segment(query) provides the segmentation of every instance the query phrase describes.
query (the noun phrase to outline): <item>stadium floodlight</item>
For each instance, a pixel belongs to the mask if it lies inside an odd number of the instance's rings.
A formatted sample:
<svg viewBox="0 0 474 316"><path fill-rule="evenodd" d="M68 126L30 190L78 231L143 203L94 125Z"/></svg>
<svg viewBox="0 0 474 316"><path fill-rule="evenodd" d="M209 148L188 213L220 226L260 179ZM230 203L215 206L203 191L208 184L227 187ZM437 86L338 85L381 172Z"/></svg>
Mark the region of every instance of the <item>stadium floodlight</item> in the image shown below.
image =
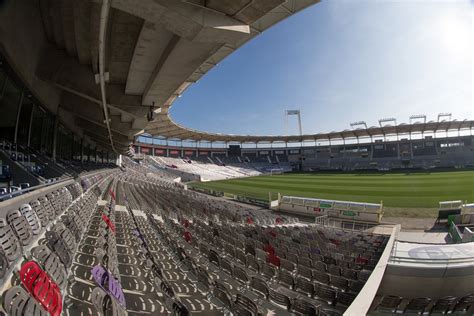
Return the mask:
<svg viewBox="0 0 474 316"><path fill-rule="evenodd" d="M410 124L413 124L413 121L419 119L423 119L423 123L426 123L426 115L424 114L421 114L417 115L411 115L409 118Z"/></svg>
<svg viewBox="0 0 474 316"><path fill-rule="evenodd" d="M439 113L437 117L437 122L440 122L440 119L444 117L449 117L448 121L451 121L452 117L452 114L450 113Z"/></svg>
<svg viewBox="0 0 474 316"><path fill-rule="evenodd" d="M388 124L383 125L382 123L384 123L393 122L395 127L397 124L396 118L383 118L378 120L380 128L381 127L382 127Z"/></svg>
<svg viewBox="0 0 474 316"><path fill-rule="evenodd" d="M296 115L298 118L298 124L300 137L302 135L302 131L301 116L300 110L286 110L285 113L285 134L288 135L288 117L294 115Z"/></svg>
<svg viewBox="0 0 474 316"><path fill-rule="evenodd" d="M357 126L364 126L365 128L366 129L367 129L367 125L365 121L358 121L356 122L350 123L351 128L353 128Z"/></svg>

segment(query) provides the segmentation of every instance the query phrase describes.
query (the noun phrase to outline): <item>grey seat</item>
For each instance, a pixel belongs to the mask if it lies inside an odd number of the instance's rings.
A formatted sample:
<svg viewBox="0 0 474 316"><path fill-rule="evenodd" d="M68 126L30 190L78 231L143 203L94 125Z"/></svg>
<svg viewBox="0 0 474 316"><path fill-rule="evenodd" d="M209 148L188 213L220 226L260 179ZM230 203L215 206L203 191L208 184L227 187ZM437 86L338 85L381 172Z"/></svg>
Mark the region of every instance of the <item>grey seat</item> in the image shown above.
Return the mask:
<svg viewBox="0 0 474 316"><path fill-rule="evenodd" d="M269 294L269 290L268 286L264 280L258 277L253 277L251 280L250 285L257 293L265 298L268 298Z"/></svg>
<svg viewBox="0 0 474 316"><path fill-rule="evenodd" d="M21 256L22 252L21 244L10 227L5 220L0 218L0 244L8 261L11 262L15 261Z"/></svg>
<svg viewBox="0 0 474 316"><path fill-rule="evenodd" d="M50 251L48 247L44 245L40 245L34 248L33 248L31 253L36 262L39 263L48 274L55 282L60 288L64 288L67 282L66 277L66 271L64 266L60 260L57 255Z"/></svg>
<svg viewBox="0 0 474 316"><path fill-rule="evenodd" d="M291 309L292 313L296 315L307 316L314 316L318 315L318 307L313 304L303 299L297 298L293 303Z"/></svg>
<svg viewBox="0 0 474 316"><path fill-rule="evenodd" d="M33 239L33 234L30 226L25 217L21 214L19 210L12 210L7 213L7 221L10 226L20 242L24 246L29 245Z"/></svg>
<svg viewBox="0 0 474 316"><path fill-rule="evenodd" d="M258 308L255 302L251 299L247 297L242 294L238 293L236 299L236 300L232 307L232 311L235 315L244 316L257 316L258 314Z"/></svg>
<svg viewBox="0 0 474 316"><path fill-rule="evenodd" d="M269 300L274 303L280 306L284 306L283 307L288 310L291 304L290 300L288 296L282 293L281 293L274 289L269 289Z"/></svg>
<svg viewBox="0 0 474 316"><path fill-rule="evenodd" d="M41 223L35 212L33 211L32 207L28 204L24 204L19 207L20 212L27 221L30 226L32 232L34 236L38 236L41 231Z"/></svg>
<svg viewBox="0 0 474 316"><path fill-rule="evenodd" d="M23 315L42 316L46 316L50 314L43 309L42 309L39 303L28 294L22 287L18 286L14 286L6 291L3 295L3 307L5 311L8 315Z"/></svg>

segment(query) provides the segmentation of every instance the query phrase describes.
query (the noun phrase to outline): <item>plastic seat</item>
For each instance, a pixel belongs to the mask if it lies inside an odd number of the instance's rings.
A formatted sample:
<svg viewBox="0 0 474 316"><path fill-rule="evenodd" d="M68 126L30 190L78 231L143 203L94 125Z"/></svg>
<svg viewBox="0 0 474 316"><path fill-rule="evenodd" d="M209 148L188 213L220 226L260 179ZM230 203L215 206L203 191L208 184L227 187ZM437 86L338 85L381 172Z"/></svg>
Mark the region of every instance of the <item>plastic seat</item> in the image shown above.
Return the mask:
<svg viewBox="0 0 474 316"><path fill-rule="evenodd" d="M322 285L317 289L316 294L320 299L325 300L329 304L333 305L335 303L336 297L336 290L327 286L324 286Z"/></svg>
<svg viewBox="0 0 474 316"><path fill-rule="evenodd" d="M273 289L269 289L269 300L274 303L276 304L284 307L288 310L291 304L288 296Z"/></svg>
<svg viewBox="0 0 474 316"><path fill-rule="evenodd" d="M315 291L314 286L315 285L306 279L301 277L297 277L296 279L295 286L295 290L308 296L311 297L313 296Z"/></svg>
<svg viewBox="0 0 474 316"><path fill-rule="evenodd" d="M96 265L91 271L94 279L98 285L102 288L109 294L115 298L122 306L125 306L125 299L122 287L118 280L100 265Z"/></svg>
<svg viewBox="0 0 474 316"><path fill-rule="evenodd" d="M233 270L232 264L231 264L229 260L225 258L221 258L220 261L220 265L221 269L227 273L232 276Z"/></svg>
<svg viewBox="0 0 474 316"><path fill-rule="evenodd" d="M257 273L259 272L260 268L258 260L253 256L254 255L249 254L247 256L247 267L251 270Z"/></svg>
<svg viewBox="0 0 474 316"><path fill-rule="evenodd" d="M342 291L346 291L348 287L348 280L345 278L340 276L336 276L332 275L330 279L330 281L331 285L336 287L342 290Z"/></svg>
<svg viewBox="0 0 474 316"><path fill-rule="evenodd" d="M312 278L312 272L311 268L308 267L303 265L298 265L297 268L297 272L298 276L304 277L305 278L309 280L313 279Z"/></svg>
<svg viewBox="0 0 474 316"><path fill-rule="evenodd" d="M313 279L321 283L325 284L329 284L330 280L329 275L326 273L314 270L313 271Z"/></svg>
<svg viewBox="0 0 474 316"><path fill-rule="evenodd" d="M250 283L251 288L253 288L257 293L257 294L261 295L265 298L268 298L269 293L269 289L268 286L264 280L258 277L253 277Z"/></svg>
<svg viewBox="0 0 474 316"><path fill-rule="evenodd" d="M474 294L470 294L461 298L454 307L453 309L453 313L460 312L465 312L469 310L474 304Z"/></svg>
<svg viewBox="0 0 474 316"><path fill-rule="evenodd" d="M437 300L434 304L430 312L430 314L447 314L450 309L452 305L456 302L457 298L452 296L447 296Z"/></svg>
<svg viewBox="0 0 474 316"><path fill-rule="evenodd" d="M0 244L8 261L11 262L16 261L21 255L21 246L20 242L17 238L13 231L4 219L0 218Z"/></svg>
<svg viewBox="0 0 474 316"><path fill-rule="evenodd" d="M3 307L7 315L26 315L43 316L47 316L50 314L45 310L44 310L38 302L27 293L24 289L19 286L15 286L4 292L3 297Z"/></svg>
<svg viewBox="0 0 474 316"><path fill-rule="evenodd" d="M38 236L41 231L41 223L37 216L30 205L28 204L22 204L19 209L21 214L26 220L30 226L30 228L34 236Z"/></svg>
<svg viewBox="0 0 474 316"><path fill-rule="evenodd" d="M418 315L419 314L423 314L427 307L431 302L431 298L423 297L419 298L417 298L411 299L409 303L405 306L404 313L408 313L412 314L413 313Z"/></svg>
<svg viewBox="0 0 474 316"><path fill-rule="evenodd" d="M296 265L292 262L286 259L284 259L280 258L280 268L286 270L290 272L293 272L295 269Z"/></svg>
<svg viewBox="0 0 474 316"><path fill-rule="evenodd" d="M318 307L309 302L303 299L297 298L293 303L291 307L291 309L292 313L296 315L307 316L314 316L318 315Z"/></svg>
<svg viewBox="0 0 474 316"><path fill-rule="evenodd" d="M10 226L20 242L24 246L29 245L33 239L33 233L29 224L25 217L21 214L19 210L12 210L7 213L7 221Z"/></svg>
<svg viewBox="0 0 474 316"><path fill-rule="evenodd" d="M249 282L249 278L248 275L246 271L239 267L234 267L233 272L233 274L236 280L241 281L239 282L247 283Z"/></svg>
<svg viewBox="0 0 474 316"><path fill-rule="evenodd" d="M211 249L208 254L208 258L211 263L213 263L219 267L219 256L217 252Z"/></svg>
<svg viewBox="0 0 474 316"><path fill-rule="evenodd" d="M262 264L260 271L261 274L265 277L269 279L272 279L276 274L276 270L273 266L266 264Z"/></svg>
<svg viewBox="0 0 474 316"><path fill-rule="evenodd" d="M352 293L344 292L339 292L337 296L337 304L341 304L345 306L350 306L356 297L356 295Z"/></svg>
<svg viewBox="0 0 474 316"><path fill-rule="evenodd" d="M255 302L251 299L247 297L242 294L238 293L236 297L236 300L232 307L232 311L235 315L244 316L257 316L258 314L258 308Z"/></svg>
<svg viewBox="0 0 474 316"><path fill-rule="evenodd" d="M378 311L393 313L396 313L398 307L402 301L402 298L398 296L394 296L390 295L388 296L384 296L378 305L376 309Z"/></svg>
<svg viewBox="0 0 474 316"><path fill-rule="evenodd" d="M97 286L92 292L92 300L91 298L93 304L100 313L105 316L126 316L127 314L126 310L117 302L113 299L101 288Z"/></svg>
<svg viewBox="0 0 474 316"><path fill-rule="evenodd" d="M226 287L222 284L218 282L215 282L213 288L212 292L214 297L220 302L220 306L225 308L230 310L232 303L231 295L228 291Z"/></svg>
<svg viewBox="0 0 474 316"><path fill-rule="evenodd" d="M66 271L64 266L56 254L52 253L48 247L44 245L40 245L32 249L31 253L34 260L42 266L45 271L53 280L60 288L64 288L67 282L66 277Z"/></svg>
<svg viewBox="0 0 474 316"><path fill-rule="evenodd" d="M45 211L41 204L38 200L35 200L29 203L29 204L40 222L41 227L45 227L48 225L49 221L48 216Z"/></svg>
<svg viewBox="0 0 474 316"><path fill-rule="evenodd" d="M26 289L43 307L47 311L53 316L60 316L62 309L62 299L60 290L56 284L39 266L35 261L28 261L22 265L19 273L21 282Z"/></svg>

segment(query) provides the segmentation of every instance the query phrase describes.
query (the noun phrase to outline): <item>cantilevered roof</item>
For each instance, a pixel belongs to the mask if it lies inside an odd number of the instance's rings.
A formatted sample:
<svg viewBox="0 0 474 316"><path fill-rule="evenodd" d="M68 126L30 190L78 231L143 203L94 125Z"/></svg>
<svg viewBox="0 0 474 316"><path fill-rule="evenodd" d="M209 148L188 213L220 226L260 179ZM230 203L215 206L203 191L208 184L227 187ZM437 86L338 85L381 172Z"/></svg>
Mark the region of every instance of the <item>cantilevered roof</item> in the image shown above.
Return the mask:
<svg viewBox="0 0 474 316"><path fill-rule="evenodd" d="M32 93L66 126L105 149L125 153L136 136L150 130L163 131L168 135L172 133L177 135L190 130L170 131L177 126L170 121L164 130L156 130L161 122L149 122L147 115L151 107L157 112L167 113L174 100L189 86L198 80L223 59L247 42L276 23L319 1L315 0L85 0L78 1L64 0L51 1L41 0L37 1L6 1L1 7L0 30L15 30L15 32L3 32L0 41L0 54L4 55ZM21 43L28 43L27 48Z"/></svg>
<svg viewBox="0 0 474 316"><path fill-rule="evenodd" d="M154 136L160 136L170 139L221 142L237 142L242 143L249 142L253 143L258 142L295 142L325 140L334 140L383 136L431 132L463 130L474 128L474 120L432 122L422 123L392 125L388 125L380 127L372 127L365 129L356 129L324 133L286 136L254 135L235 135L214 133L210 133L194 130L184 127L176 123L170 118L168 114L160 114L155 122L151 123L147 133Z"/></svg>

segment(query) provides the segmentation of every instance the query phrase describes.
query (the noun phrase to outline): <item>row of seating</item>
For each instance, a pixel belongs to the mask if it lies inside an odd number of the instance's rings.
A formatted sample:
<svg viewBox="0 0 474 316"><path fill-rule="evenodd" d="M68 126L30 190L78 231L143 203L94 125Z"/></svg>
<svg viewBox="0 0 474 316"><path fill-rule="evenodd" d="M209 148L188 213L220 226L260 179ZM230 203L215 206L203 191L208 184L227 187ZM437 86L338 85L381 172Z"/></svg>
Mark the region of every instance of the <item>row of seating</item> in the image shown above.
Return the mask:
<svg viewBox="0 0 474 316"><path fill-rule="evenodd" d="M22 206L17 210L12 210L7 213L6 222L10 225L3 225L2 230L1 247L4 258L5 268L2 274L2 283L9 282L11 287L3 293L2 305L5 312L9 315L60 315L63 307L63 298L69 281L67 277L77 243L85 227L87 212L91 205L96 203L100 190L97 186L84 193L84 189L76 182ZM103 179L104 175L96 175L86 182L97 182ZM19 271L14 271L10 278L10 271L15 268L18 263L20 267Z"/></svg>
<svg viewBox="0 0 474 316"><path fill-rule="evenodd" d="M428 297L422 297L409 299L405 299L399 296L389 295L383 297L379 299L374 300L374 307L370 313L371 315L386 314L435 315L443 315L447 314L462 315L474 315L474 293L460 298L451 296L444 297L434 300Z"/></svg>

